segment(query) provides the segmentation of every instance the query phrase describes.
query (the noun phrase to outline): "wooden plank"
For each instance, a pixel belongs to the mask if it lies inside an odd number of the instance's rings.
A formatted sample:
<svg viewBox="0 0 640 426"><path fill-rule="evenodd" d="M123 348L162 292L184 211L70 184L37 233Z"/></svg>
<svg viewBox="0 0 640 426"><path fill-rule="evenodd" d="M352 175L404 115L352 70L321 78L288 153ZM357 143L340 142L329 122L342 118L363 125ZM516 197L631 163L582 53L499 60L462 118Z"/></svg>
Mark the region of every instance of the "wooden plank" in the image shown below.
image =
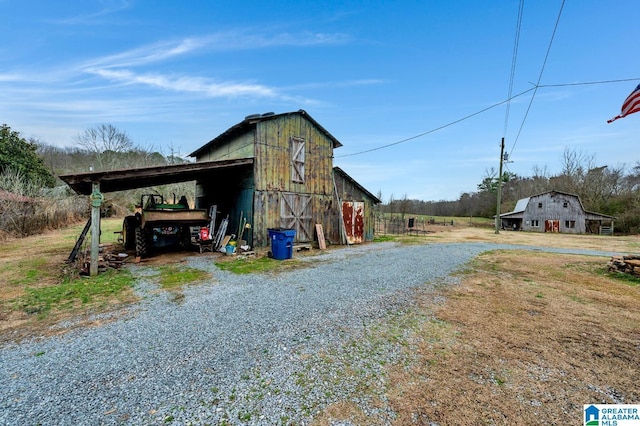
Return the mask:
<svg viewBox="0 0 640 426"><path fill-rule="evenodd" d="M318 239L319 249L321 250L325 250L326 248L326 244L324 236L322 224L316 224L315 226Z"/></svg>
<svg viewBox="0 0 640 426"><path fill-rule="evenodd" d="M640 260L634 259L629 259L627 260L623 260L625 261L623 262L632 267L636 267L640 266Z"/></svg>
<svg viewBox="0 0 640 426"><path fill-rule="evenodd" d="M228 244L231 239L231 237L232 236L228 235L224 237L220 246L222 250L223 249L228 245Z"/></svg>

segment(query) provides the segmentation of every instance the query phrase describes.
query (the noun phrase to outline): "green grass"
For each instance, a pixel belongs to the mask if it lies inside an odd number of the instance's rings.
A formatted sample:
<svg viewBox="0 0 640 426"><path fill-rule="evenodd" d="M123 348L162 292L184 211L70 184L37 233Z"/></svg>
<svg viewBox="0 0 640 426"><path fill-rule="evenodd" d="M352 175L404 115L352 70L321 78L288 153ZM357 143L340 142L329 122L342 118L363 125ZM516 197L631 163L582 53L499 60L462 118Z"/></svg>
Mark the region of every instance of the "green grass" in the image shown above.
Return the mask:
<svg viewBox="0 0 640 426"><path fill-rule="evenodd" d="M216 262L216 266L222 270L238 274L262 273L269 272L273 272L292 269L301 267L302 263L294 259L290 259L282 261L266 257L261 257L259 258L237 258L232 261Z"/></svg>
<svg viewBox="0 0 640 426"><path fill-rule="evenodd" d="M78 278L64 281L58 285L42 287L29 287L24 290L26 294L18 299L15 304L22 310L30 314L37 314L43 319L51 310L69 309L79 305L84 305L92 302L105 301L113 297L119 297L128 289L132 287L134 280L130 272L126 270L110 271L91 278Z"/></svg>
<svg viewBox="0 0 640 426"><path fill-rule="evenodd" d="M391 235L376 235L374 238L374 242L384 242L395 241L399 238L397 236Z"/></svg>
<svg viewBox="0 0 640 426"><path fill-rule="evenodd" d="M25 286L37 284L42 281L45 277L49 277L55 275L53 271L48 268L48 259L41 257L36 258L22 259L15 262L10 262L0 265L0 276L5 276L8 284L12 286Z"/></svg>
<svg viewBox="0 0 640 426"><path fill-rule="evenodd" d="M184 267L177 265L166 265L158 268L160 275L158 282L163 289L172 289L180 287L187 284L205 280L211 276L208 272L194 268Z"/></svg>
<svg viewBox="0 0 640 426"><path fill-rule="evenodd" d="M606 276L633 287L640 285L640 277L635 276L630 274L619 272L610 272L605 268L600 268L599 273L601 275L606 275Z"/></svg>

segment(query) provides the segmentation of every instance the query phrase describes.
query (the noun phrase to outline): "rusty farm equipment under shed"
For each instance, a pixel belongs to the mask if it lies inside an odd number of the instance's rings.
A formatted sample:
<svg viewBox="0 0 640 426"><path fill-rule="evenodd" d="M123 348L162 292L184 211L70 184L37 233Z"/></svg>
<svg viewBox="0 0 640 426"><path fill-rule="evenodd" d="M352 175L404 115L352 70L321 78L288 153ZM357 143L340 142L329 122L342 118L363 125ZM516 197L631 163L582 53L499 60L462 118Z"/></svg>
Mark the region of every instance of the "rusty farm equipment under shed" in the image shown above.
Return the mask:
<svg viewBox="0 0 640 426"><path fill-rule="evenodd" d="M124 246L128 249L135 249L137 257L146 257L155 249L174 246L190 247L194 229L196 234L203 227L209 225L210 219L207 211L203 209L190 209L186 197L182 196L177 203L174 196L173 203L167 203L161 195L155 194L144 194L135 215L131 215L124 218L123 227Z"/></svg>

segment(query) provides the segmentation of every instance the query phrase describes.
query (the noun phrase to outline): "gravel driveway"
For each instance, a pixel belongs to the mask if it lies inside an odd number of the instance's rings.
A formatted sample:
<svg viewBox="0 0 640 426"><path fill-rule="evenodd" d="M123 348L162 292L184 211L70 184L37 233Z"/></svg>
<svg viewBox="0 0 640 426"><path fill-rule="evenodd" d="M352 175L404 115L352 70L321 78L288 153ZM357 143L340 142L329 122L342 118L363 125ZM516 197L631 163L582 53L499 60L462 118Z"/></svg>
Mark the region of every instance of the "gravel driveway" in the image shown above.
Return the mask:
<svg viewBox="0 0 640 426"><path fill-rule="evenodd" d="M393 414L384 404L385 377L384 364L404 361L405 354L398 344L379 342L368 332L392 321L395 315L410 310L414 292L456 282L449 275L481 252L499 247L488 243L405 246L383 243L330 250L319 255L301 258L309 267L275 274L236 275L218 270L209 257L193 256L188 261L189 266L211 271L212 281L185 288L185 297L175 300L170 292L154 292L152 268L131 266L139 280L137 291L144 295L143 301L126 311L119 319L99 327L71 331L60 337L36 340L0 349L0 423L9 425L186 424L304 424L332 403L348 400L384 424L392 422Z"/></svg>

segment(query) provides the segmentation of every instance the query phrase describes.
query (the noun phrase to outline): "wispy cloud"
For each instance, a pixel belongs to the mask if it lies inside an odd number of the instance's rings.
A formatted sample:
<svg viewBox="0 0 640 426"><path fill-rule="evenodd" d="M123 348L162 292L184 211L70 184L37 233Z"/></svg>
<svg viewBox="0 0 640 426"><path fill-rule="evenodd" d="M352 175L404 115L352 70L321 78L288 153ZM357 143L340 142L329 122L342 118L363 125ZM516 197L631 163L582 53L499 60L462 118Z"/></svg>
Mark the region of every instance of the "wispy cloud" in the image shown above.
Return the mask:
<svg viewBox="0 0 640 426"><path fill-rule="evenodd" d="M348 42L349 36L339 33L280 33L273 35L263 35L248 29L235 31L221 32L204 36L183 38L179 40L164 41L140 47L112 55L96 58L86 62L83 67L92 68L96 67L111 68L134 66L139 66L167 60L190 54L203 53L213 51L246 50L273 47L304 47L317 45L340 44Z"/></svg>
<svg viewBox="0 0 640 426"><path fill-rule="evenodd" d="M110 80L126 84L141 84L154 87L181 92L199 93L211 97L230 97L251 95L265 97L273 97L277 95L277 91L264 85L247 83L226 82L220 83L212 82L200 77L195 77L185 76L172 78L158 74L137 74L127 70L90 69L86 71Z"/></svg>
<svg viewBox="0 0 640 426"><path fill-rule="evenodd" d="M16 82L24 80L24 77L18 74L12 73L10 74L0 74L0 82Z"/></svg>
<svg viewBox="0 0 640 426"><path fill-rule="evenodd" d="M115 68L136 66L140 66L163 61L176 57L182 56L201 49L207 45L207 40L200 38L187 38L182 40L158 43L137 48L116 54L92 59L81 65L81 67L90 69L98 67L105 68Z"/></svg>
<svg viewBox="0 0 640 426"><path fill-rule="evenodd" d="M284 100L293 100L291 96L280 93L279 89L251 82L237 82L233 81L221 82L197 76L171 76L160 73L138 72L136 68L181 58L185 56L203 54L214 51L261 49L272 47L299 47L343 43L347 42L350 37L339 33L316 33L308 32L296 33L282 32L270 35L244 29L217 33L204 36L184 38L179 40L165 41L142 46L115 54L92 59L81 64L78 68L80 72L100 77L109 81L127 85L137 84L180 92L197 93L210 97L224 97L253 96L277 98ZM361 80L330 84L334 86L347 86L369 84L375 84L375 80ZM295 98L296 102L313 103L313 100Z"/></svg>
<svg viewBox="0 0 640 426"><path fill-rule="evenodd" d="M130 7L130 1L126 0L116 0L112 1L107 1L101 2L107 5L98 11L64 18L46 21L52 24L63 25L95 25L99 18L124 10Z"/></svg>

